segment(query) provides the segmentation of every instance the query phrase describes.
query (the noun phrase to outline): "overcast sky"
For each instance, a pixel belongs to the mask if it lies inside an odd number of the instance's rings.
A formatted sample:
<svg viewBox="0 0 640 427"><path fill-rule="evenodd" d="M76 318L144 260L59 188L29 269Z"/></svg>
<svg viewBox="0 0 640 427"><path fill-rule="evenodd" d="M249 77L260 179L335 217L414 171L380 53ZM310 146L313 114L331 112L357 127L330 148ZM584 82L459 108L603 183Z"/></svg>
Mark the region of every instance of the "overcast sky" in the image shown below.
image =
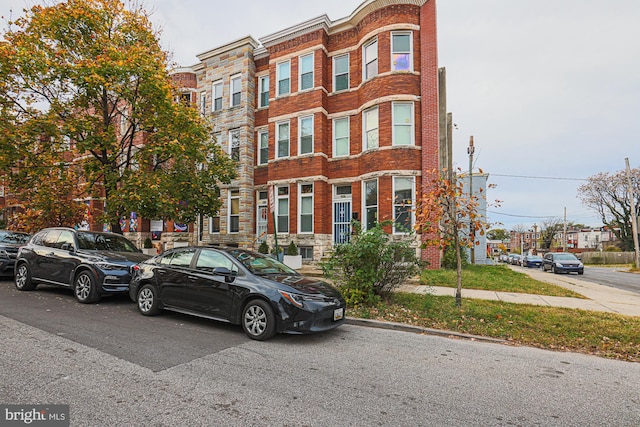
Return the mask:
<svg viewBox="0 0 640 427"><path fill-rule="evenodd" d="M640 167L640 0L438 0L439 66L447 69L447 104L456 125L454 132L454 164L466 171L469 163L467 148L471 134L475 143L474 170L482 169L496 187L488 190L488 201L501 200L501 207L488 207L488 218L495 228L531 227L553 218L563 220L566 207L566 220L598 227L602 223L594 212L581 204L577 189L588 177L600 172L614 173L625 168L625 158L629 158L631 168ZM359 0L245 0L239 3L216 0L145 0L146 9L152 12L152 20L162 31L161 41L165 49L173 52L173 59L183 66L197 63L196 55L247 35L257 39L323 14L335 21L349 15L363 2ZM15 16L36 0L0 0L0 14L6 18L12 8Z"/></svg>

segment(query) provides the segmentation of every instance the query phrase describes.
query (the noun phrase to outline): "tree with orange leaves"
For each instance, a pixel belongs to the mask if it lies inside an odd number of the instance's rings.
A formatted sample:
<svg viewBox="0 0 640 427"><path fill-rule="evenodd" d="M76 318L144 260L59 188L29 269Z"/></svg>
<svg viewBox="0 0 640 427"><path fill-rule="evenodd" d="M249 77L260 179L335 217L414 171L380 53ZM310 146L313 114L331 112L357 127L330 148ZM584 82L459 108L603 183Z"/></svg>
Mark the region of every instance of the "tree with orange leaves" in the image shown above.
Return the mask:
<svg viewBox="0 0 640 427"><path fill-rule="evenodd" d="M64 170L63 176L73 169L75 186L61 200L82 197L105 198L105 219L118 229L118 216L133 211L146 218L169 218L185 222L191 221L199 214L214 215L220 207L219 184L229 182L235 174L234 164L212 140L211 125L190 105L175 101L179 96L169 74L170 65L145 11L134 2L127 7L119 0L67 0L48 7L35 6L25 12L25 16L11 22L0 43L0 168L8 174L10 189L19 193L39 178L44 183L50 180L44 170Z"/></svg>
<svg viewBox="0 0 640 427"><path fill-rule="evenodd" d="M465 247L473 249L475 244L474 233L482 235L486 227L482 217L478 212L479 197L473 194L465 194L463 190L463 182L456 179L455 174L433 171L430 183L423 191L422 196L417 205L415 229L423 235L422 247L431 246L436 246L443 250L451 248L455 251L457 276L456 299L457 306L461 307L462 275L462 260L461 249Z"/></svg>

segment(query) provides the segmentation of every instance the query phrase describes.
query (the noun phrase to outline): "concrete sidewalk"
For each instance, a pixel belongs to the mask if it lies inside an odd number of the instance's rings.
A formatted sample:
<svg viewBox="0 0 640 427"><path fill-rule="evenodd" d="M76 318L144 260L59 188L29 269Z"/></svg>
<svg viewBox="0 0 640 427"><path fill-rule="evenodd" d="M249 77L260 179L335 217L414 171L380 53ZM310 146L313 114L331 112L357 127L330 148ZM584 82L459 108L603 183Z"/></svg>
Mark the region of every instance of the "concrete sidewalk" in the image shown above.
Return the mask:
<svg viewBox="0 0 640 427"><path fill-rule="evenodd" d="M608 312L631 316L640 316L640 293L635 293L597 284L583 280L583 276L547 273L534 269L517 269L516 271L524 272L534 279L566 288L582 295L587 299L530 294L466 289L463 283L462 298L468 298L483 299L525 304L560 307L596 311ZM433 287L421 285L403 285L397 291L449 296L455 296L455 288L443 287Z"/></svg>

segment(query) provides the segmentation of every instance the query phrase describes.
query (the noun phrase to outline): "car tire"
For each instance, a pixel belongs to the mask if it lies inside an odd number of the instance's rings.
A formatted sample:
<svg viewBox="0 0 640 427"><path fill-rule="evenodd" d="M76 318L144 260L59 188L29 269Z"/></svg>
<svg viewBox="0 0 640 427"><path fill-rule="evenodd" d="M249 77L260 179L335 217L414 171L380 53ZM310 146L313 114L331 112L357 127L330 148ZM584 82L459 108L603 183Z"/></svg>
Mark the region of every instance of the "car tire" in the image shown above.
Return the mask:
<svg viewBox="0 0 640 427"><path fill-rule="evenodd" d="M559 274L559 272L555 266L552 267L552 272L555 274Z"/></svg>
<svg viewBox="0 0 640 427"><path fill-rule="evenodd" d="M16 267L15 278L14 284L17 289L21 291L31 291L35 289L36 285L31 278L31 274L29 266L25 263L21 263Z"/></svg>
<svg viewBox="0 0 640 427"><path fill-rule="evenodd" d="M272 338L276 333L275 316L272 307L266 302L259 299L248 301L242 313L242 325L243 329L249 338L260 341L263 341Z"/></svg>
<svg viewBox="0 0 640 427"><path fill-rule="evenodd" d="M140 313L146 316L152 316L157 314L161 311L160 304L156 288L152 285L147 284L142 287L138 292L137 297L137 303L138 309Z"/></svg>
<svg viewBox="0 0 640 427"><path fill-rule="evenodd" d="M580 275L583 275L584 272L582 271L578 271L579 276Z"/></svg>
<svg viewBox="0 0 640 427"><path fill-rule="evenodd" d="M100 300L100 296L98 294L94 277L87 271L81 271L75 278L73 288L74 294L78 302L85 304L95 303Z"/></svg>

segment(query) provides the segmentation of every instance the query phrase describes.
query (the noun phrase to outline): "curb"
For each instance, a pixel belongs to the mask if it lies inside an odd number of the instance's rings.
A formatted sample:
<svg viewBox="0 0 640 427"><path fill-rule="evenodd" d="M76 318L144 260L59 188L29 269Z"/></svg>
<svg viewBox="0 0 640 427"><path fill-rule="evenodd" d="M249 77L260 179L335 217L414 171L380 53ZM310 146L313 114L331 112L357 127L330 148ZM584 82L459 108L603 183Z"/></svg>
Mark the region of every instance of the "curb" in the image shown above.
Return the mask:
<svg viewBox="0 0 640 427"><path fill-rule="evenodd" d="M473 335L449 331L421 327L399 323L357 318L347 317L345 323L358 326L372 327L382 329L392 330L445 337L465 339L475 341L481 341L493 343L507 344L509 341L502 339L493 338Z"/></svg>

